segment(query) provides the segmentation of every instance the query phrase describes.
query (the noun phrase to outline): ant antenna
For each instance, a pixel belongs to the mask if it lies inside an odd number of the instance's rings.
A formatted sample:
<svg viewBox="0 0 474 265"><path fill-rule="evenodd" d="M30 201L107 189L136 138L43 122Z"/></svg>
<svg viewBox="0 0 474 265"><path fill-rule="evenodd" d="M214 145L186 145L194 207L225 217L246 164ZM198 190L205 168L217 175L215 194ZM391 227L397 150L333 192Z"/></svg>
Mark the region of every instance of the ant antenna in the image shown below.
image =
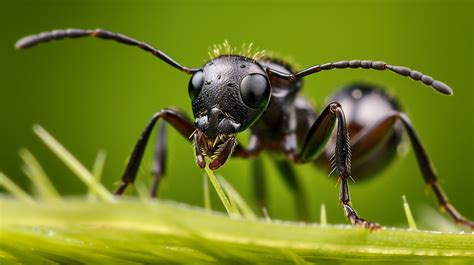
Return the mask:
<svg viewBox="0 0 474 265"><path fill-rule="evenodd" d="M320 71L336 69L357 68L380 70L389 70L395 73L403 76L407 76L416 81L420 81L426 85L430 86L440 93L447 95L453 95L453 90L448 85L440 81L434 80L431 76L425 75L422 73L403 66L394 66L381 61L359 60L353 60L349 61L343 61L326 63L321 65L316 65L305 69L299 72L292 74L284 73L273 69L267 68L268 73L283 79L293 81L312 74L320 72Z"/></svg>
<svg viewBox="0 0 474 265"><path fill-rule="evenodd" d="M93 30L77 29L67 29L65 30L55 30L47 32L43 32L36 35L30 35L22 38L16 42L15 47L18 49L23 49L31 47L41 43L48 42L51 40L60 40L66 38L75 38L91 36L103 39L110 39L127 45L136 46L145 51L149 52L170 65L186 73L191 74L199 71L199 69L186 67L181 65L169 56L160 50L153 47L146 43L134 39L122 34L100 29Z"/></svg>

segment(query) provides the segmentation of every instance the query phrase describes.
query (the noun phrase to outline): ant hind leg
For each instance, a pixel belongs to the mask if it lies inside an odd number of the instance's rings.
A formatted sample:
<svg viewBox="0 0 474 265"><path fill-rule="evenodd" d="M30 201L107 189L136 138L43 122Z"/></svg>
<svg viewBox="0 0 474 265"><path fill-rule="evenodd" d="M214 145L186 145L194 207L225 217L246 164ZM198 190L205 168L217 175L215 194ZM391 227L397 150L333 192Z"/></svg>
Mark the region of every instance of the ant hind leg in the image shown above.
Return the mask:
<svg viewBox="0 0 474 265"><path fill-rule="evenodd" d="M410 120L403 112L393 112L372 127L360 133L360 135L352 142L351 149L355 157L371 150L374 144L383 140L392 130L396 121L400 121L408 135L412 146L414 150L417 161L425 183L433 189L436 198L439 205L455 222L464 226L474 231L474 223L461 215L449 201L441 186L438 181L437 175L433 166Z"/></svg>

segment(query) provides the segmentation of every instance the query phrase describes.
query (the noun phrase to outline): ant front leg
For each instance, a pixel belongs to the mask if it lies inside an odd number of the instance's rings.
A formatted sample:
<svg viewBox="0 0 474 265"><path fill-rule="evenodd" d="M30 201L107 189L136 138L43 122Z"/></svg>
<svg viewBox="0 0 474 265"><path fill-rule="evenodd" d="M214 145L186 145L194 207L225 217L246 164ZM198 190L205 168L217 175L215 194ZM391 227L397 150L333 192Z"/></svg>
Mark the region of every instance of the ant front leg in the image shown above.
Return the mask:
<svg viewBox="0 0 474 265"><path fill-rule="evenodd" d="M113 194L121 196L128 185L133 183L135 179L149 138L152 130L157 121L161 118L165 121L170 124L182 135L188 139L191 136L195 129L191 121L183 114L177 111L169 109L164 109L154 115L142 133L141 136L135 146L124 173L121 179L122 183ZM165 125L162 125L157 143L154 173L154 178L150 195L155 198L159 182L164 173L164 169L166 153L166 137L164 133Z"/></svg>
<svg viewBox="0 0 474 265"><path fill-rule="evenodd" d="M345 116L340 104L336 102L331 102L324 110L311 127L307 135L301 151L299 153L293 152L287 153L290 159L298 163L305 163L314 160L320 154L327 143L331 135L337 120L337 126L335 152L331 160L332 165L334 170L338 172L340 185L340 189L339 200L343 207L346 217L350 220L353 225L359 225L371 229L376 229L380 227L377 223L367 221L359 216L351 205L348 182L352 178L351 173L351 152L348 131L346 125Z"/></svg>
<svg viewBox="0 0 474 265"><path fill-rule="evenodd" d="M392 131L396 121L400 121L408 134L412 146L415 152L418 164L423 176L425 184L431 186L434 192L440 206L455 222L464 226L474 231L474 223L464 217L456 210L454 206L450 204L447 197L438 181L437 175L433 166L419 138L418 137L412 124L408 117L404 113L398 112L394 112L383 119L375 125L361 132L357 138L353 142L351 147L354 157L358 157L362 154L366 153L373 149L374 146L383 141L388 134Z"/></svg>

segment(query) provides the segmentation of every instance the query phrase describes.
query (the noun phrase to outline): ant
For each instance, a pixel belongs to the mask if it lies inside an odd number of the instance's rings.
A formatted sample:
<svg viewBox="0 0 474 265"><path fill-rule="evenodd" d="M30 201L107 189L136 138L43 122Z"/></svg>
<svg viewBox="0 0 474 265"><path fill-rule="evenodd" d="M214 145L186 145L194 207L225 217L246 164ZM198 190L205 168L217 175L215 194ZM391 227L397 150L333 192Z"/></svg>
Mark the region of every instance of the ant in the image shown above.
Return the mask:
<svg viewBox="0 0 474 265"><path fill-rule="evenodd" d="M331 102L318 114L300 93L302 86L302 78L325 70L356 68L379 70L387 70L423 83L443 94L452 95L452 89L447 85L429 76L402 66L394 66L381 61L359 60L332 62L314 66L296 72L290 64L282 60L260 54L238 54L227 45L214 47L213 58L200 68L191 68L182 65L160 50L122 34L103 30L68 29L51 31L25 37L16 42L16 48L21 49L52 40L90 36L110 40L137 47L152 54L173 67L191 76L188 87L194 118L194 123L182 113L171 109L163 109L154 115L142 133L132 153L115 194L120 196L129 184L134 182L151 132L158 120L164 120L159 129L155 152L152 187L150 193L152 197L156 197L159 184L165 172L166 144L166 123L170 124L183 136L194 144L196 164L203 169L208 158L210 169L215 170L224 165L229 157L255 158L264 150L274 153L282 154L284 159L274 161L294 194L301 215L305 215L305 203L301 194L302 190L291 164L314 162L331 172L337 172L340 186L339 200L346 216L352 224L370 229L378 229L380 225L360 217L352 206L349 194L349 180L359 179L375 175L388 166L402 141L403 129L407 132L425 183L433 189L439 205L454 221L474 230L474 223L460 215L449 202L437 179L437 175L419 138L410 120L402 111L396 100L384 92L383 88L369 84L351 84L334 95ZM258 159L254 159L253 170L256 197L261 206L265 206L265 191L261 164ZM248 148L237 142L236 135L248 129L251 133Z"/></svg>

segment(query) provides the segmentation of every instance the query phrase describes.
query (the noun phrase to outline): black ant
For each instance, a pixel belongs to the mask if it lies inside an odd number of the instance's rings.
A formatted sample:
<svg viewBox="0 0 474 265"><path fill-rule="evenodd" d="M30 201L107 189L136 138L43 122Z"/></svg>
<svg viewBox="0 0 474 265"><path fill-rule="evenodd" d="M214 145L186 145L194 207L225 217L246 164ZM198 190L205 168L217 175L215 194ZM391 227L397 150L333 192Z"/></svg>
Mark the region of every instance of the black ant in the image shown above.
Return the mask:
<svg viewBox="0 0 474 265"><path fill-rule="evenodd" d="M382 88L366 84L353 84L336 93L329 104L318 114L299 92L302 87L302 78L325 70L355 68L387 70L423 83L446 95L451 95L453 90L449 86L429 76L402 66L394 66L381 61L359 60L333 62L313 66L297 72L288 63L272 57L244 55L239 55L227 47L225 55L219 53L201 68L191 68L183 66L161 51L147 44L118 33L102 30L67 29L51 31L25 37L16 43L16 47L21 49L52 40L90 36L117 41L124 44L135 46L152 54L177 69L192 75L188 88L194 116L194 123L182 113L169 109L163 109L154 115L136 144L115 195L121 195L129 184L134 182L150 133L158 120L163 119L193 143L197 165L203 169L206 165L205 157L210 158L209 168L214 170L224 165L229 157L254 158L264 149L270 152L283 154L285 159L274 161L297 198L298 207L304 215L304 201L300 195L302 190L290 163L300 164L314 161L329 171L337 171L340 187L339 200L343 207L346 216L353 224L372 229L380 228L378 224L361 218L351 204L348 185L350 179L359 179L376 174L386 167L395 155L402 138L403 129L407 132L418 161L425 183L433 189L439 204L455 222L474 230L474 223L461 216L449 202L441 187L429 158L408 117L404 114L395 99L384 93ZM161 123L156 148L151 196L155 197L165 170L166 144L166 123ZM265 193L259 160L254 159L255 192L262 207L265 203ZM250 143L247 148L237 142L235 135L247 129L251 131Z"/></svg>

